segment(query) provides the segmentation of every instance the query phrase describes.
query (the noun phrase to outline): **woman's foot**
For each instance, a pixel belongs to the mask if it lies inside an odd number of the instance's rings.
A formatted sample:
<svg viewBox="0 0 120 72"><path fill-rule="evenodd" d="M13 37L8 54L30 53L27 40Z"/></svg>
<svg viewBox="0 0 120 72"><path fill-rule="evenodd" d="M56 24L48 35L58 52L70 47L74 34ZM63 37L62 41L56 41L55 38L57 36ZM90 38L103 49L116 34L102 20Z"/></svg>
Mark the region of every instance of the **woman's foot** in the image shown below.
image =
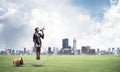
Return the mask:
<svg viewBox="0 0 120 72"><path fill-rule="evenodd" d="M38 57L38 60L40 60L40 57Z"/></svg>
<svg viewBox="0 0 120 72"><path fill-rule="evenodd" d="M38 60L40 60L40 57L38 56L35 58Z"/></svg>

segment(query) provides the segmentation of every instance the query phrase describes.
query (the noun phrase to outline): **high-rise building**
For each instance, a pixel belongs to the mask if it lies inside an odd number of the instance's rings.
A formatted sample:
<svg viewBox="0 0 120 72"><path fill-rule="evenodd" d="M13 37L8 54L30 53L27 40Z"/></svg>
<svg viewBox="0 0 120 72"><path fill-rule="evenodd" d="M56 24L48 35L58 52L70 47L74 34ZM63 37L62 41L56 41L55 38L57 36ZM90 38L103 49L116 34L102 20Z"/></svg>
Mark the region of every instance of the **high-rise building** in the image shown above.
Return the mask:
<svg viewBox="0 0 120 72"><path fill-rule="evenodd" d="M26 52L26 48L24 46L24 55Z"/></svg>
<svg viewBox="0 0 120 72"><path fill-rule="evenodd" d="M73 49L76 49L76 39L73 39Z"/></svg>
<svg viewBox="0 0 120 72"><path fill-rule="evenodd" d="M11 54L14 55L15 53L15 49L14 51L13 49Z"/></svg>
<svg viewBox="0 0 120 72"><path fill-rule="evenodd" d="M48 47L48 53L51 53L51 47Z"/></svg>
<svg viewBox="0 0 120 72"><path fill-rule="evenodd" d="M58 47L53 47L53 53L55 56L58 52Z"/></svg>
<svg viewBox="0 0 120 72"><path fill-rule="evenodd" d="M8 55L12 54L11 53L11 49L6 49L7 56Z"/></svg>
<svg viewBox="0 0 120 72"><path fill-rule="evenodd" d="M90 55L95 55L96 54L95 49L90 49L89 52Z"/></svg>
<svg viewBox="0 0 120 72"><path fill-rule="evenodd" d="M73 39L73 50L75 55L76 51L76 47L77 49L76 43L76 39Z"/></svg>
<svg viewBox="0 0 120 72"><path fill-rule="evenodd" d="M81 49L77 50L78 55L80 55L80 50Z"/></svg>
<svg viewBox="0 0 120 72"><path fill-rule="evenodd" d="M108 53L110 56L111 52L111 49L109 47L108 49Z"/></svg>
<svg viewBox="0 0 120 72"><path fill-rule="evenodd" d="M82 49L81 48L82 54L89 54L90 46L83 46L81 47Z"/></svg>
<svg viewBox="0 0 120 72"><path fill-rule="evenodd" d="M100 53L100 49L98 47L97 52L98 56Z"/></svg>
<svg viewBox="0 0 120 72"><path fill-rule="evenodd" d="M62 48L68 48L68 38L66 38L62 40Z"/></svg>
<svg viewBox="0 0 120 72"><path fill-rule="evenodd" d="M115 51L115 48L112 48L112 52L114 55Z"/></svg>
<svg viewBox="0 0 120 72"><path fill-rule="evenodd" d="M120 54L120 48L118 46L117 50L117 54Z"/></svg>

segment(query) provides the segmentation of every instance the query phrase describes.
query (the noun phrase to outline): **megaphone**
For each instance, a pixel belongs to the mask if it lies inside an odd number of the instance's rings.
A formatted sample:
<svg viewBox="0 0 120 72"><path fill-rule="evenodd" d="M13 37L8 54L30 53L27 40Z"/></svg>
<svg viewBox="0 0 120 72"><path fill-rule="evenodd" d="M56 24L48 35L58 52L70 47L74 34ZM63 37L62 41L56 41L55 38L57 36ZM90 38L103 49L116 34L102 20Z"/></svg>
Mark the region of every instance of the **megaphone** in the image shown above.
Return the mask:
<svg viewBox="0 0 120 72"><path fill-rule="evenodd" d="M44 26L42 29L39 30L41 31L45 30Z"/></svg>

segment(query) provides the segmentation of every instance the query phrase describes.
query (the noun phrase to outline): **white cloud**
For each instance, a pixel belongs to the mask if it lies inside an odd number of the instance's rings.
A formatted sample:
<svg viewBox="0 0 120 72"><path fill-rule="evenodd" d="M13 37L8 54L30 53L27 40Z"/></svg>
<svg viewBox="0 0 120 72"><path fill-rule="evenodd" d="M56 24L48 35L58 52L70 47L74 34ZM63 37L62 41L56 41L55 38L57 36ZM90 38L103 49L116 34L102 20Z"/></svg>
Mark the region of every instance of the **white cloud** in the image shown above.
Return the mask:
<svg viewBox="0 0 120 72"><path fill-rule="evenodd" d="M19 48L28 47L26 48L31 48L33 45L32 36L34 32L34 28L37 26L41 27L39 28L45 27L45 38L43 41L43 47L54 46L58 47L62 47L62 39L68 37L70 40L70 44L72 47L72 39L75 38L77 39L77 47L79 48L83 45L89 45L93 47L94 48L99 48L104 49L110 47L119 46L120 36L119 32L120 28L119 22L120 16L120 2L116 5L112 5L104 14L104 18L103 22L96 22L87 11L79 7L79 8L74 6L71 4L71 0L63 0L65 1L57 0L51 0L53 1L45 0L27 0L23 1L19 0L18 1L12 2L3 1L2 4L4 9L6 10L2 16L0 16L0 20L3 25L0 29L2 35L1 36L1 44L5 43L4 47ZM6 39L7 35L11 36L9 37L9 43ZM12 35L9 35L8 32L10 33L11 31ZM3 4L7 5L8 3L8 6L5 6ZM7 28L8 30L4 29ZM12 39L13 37L13 41Z"/></svg>
<svg viewBox="0 0 120 72"><path fill-rule="evenodd" d="M111 5L111 7L107 10L106 11L104 14L104 17L103 22L101 22L95 23L96 27L95 28L94 24L92 25L94 26L90 27L96 30L98 30L101 32L95 32L95 35L91 37L91 38L89 41L91 40L94 41L92 43L91 45L95 47L98 47L99 49L99 47L103 49L106 49L110 47L110 48L114 47L118 48L116 47L120 47L120 42L119 44L120 38L120 32L119 34L120 27L120 23L119 25L120 21L120 11L119 13L120 9L120 1L116 4L118 5ZM96 45L98 46L94 46L94 44L93 44L96 40L97 41L95 45ZM92 39L92 38L95 39L93 40Z"/></svg>
<svg viewBox="0 0 120 72"><path fill-rule="evenodd" d="M38 23L40 27L44 27L43 26L46 28L45 32L46 36L44 41L43 39L43 43L44 45L42 46L52 46L61 47L62 45L61 46L62 42L62 39L67 37L72 41L71 39L76 38L80 38L81 35L82 37L82 32L84 31L88 31L88 27L89 27L91 23L93 23L91 18L89 14L88 15L86 10L86 13L84 10L80 9L78 13L78 8L77 8L73 6L72 8L71 4L66 3L62 2L62 5L57 3L61 3L59 2L52 3L52 8L51 5L51 1L50 4L47 4L46 8L41 8L43 7L33 9L31 13L32 17L31 18L30 24L34 24L35 25L34 27L38 25ZM70 45L72 45L72 42L70 42ZM63 6L64 6L64 8L60 8ZM54 7L54 11L53 9Z"/></svg>

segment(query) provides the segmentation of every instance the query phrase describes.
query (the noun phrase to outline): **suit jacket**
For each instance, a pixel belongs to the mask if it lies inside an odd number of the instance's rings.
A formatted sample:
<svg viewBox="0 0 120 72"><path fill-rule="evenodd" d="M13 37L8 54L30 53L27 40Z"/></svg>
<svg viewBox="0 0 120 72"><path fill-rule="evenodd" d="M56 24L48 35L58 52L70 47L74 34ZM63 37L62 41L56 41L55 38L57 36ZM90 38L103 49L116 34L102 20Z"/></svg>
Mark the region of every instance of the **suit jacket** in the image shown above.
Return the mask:
<svg viewBox="0 0 120 72"><path fill-rule="evenodd" d="M38 33L34 33L33 36L33 42L38 44L42 44L41 38L44 39L44 34Z"/></svg>

